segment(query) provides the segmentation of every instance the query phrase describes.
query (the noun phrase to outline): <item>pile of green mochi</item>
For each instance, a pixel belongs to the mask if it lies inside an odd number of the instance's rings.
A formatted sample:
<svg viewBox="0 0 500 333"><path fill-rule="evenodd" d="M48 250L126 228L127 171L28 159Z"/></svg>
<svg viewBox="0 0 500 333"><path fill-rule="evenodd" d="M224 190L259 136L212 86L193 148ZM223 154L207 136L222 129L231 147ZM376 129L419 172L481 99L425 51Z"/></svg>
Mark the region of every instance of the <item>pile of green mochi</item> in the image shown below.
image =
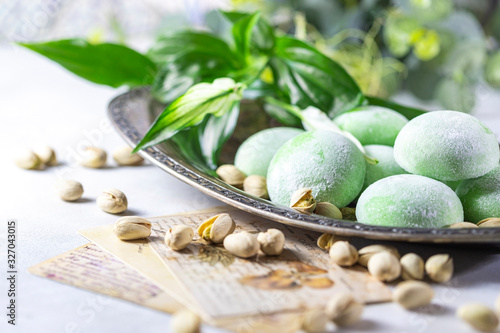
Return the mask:
<svg viewBox="0 0 500 333"><path fill-rule="evenodd" d="M432 111L415 118L410 121L400 114L387 108L369 106L355 109L337 116L333 121L341 130L351 133L364 147L364 153L347 137L335 131L306 131L284 127L266 129L251 136L239 148L235 158L235 166L248 176L255 174L267 177L267 185L270 198L275 203L288 206L293 193L300 188L311 188L317 202L329 202L340 208L356 204L356 219L364 224L398 227L421 227L437 228L466 220L475 223L490 217L500 217L500 152L498 142L494 134L475 117L457 111ZM379 162L374 165L373 159Z"/></svg>

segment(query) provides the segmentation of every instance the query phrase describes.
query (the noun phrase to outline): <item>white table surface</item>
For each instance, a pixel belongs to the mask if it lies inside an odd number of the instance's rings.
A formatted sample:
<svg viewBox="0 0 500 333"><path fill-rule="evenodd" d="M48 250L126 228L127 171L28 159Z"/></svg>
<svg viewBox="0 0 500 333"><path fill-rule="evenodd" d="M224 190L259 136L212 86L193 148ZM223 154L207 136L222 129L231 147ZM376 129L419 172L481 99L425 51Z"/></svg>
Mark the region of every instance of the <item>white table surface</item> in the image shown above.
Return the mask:
<svg viewBox="0 0 500 333"><path fill-rule="evenodd" d="M90 142L111 152L125 143L110 127L106 114L106 107L111 98L121 91L89 83L69 73L42 57L19 48L2 48L0 52L0 136L1 140L0 187L0 309L0 332L168 332L170 316L144 307L33 276L27 272L28 267L84 244L88 241L76 233L81 229L113 223L117 217L102 212L95 206L95 199L102 188L118 187L128 195L130 214L144 216L156 216L221 205L218 201L202 194L152 165L137 167L118 167L109 159L109 168L99 170L85 169L74 164L74 153ZM443 246L408 244L396 244L402 253L413 251L425 256L437 253L449 253L455 258L456 274L450 283L435 286L436 295L433 305L422 310L411 312L391 303L367 306L361 323L344 330L350 332L473 332L470 328L454 317L457 306L472 301L479 301L491 306L500 292L500 246ZM5 223L10 217L18 220L18 314L16 326L7 325L5 313L7 304ZM11 156L19 146L31 146L42 141L54 147L63 165L41 171L25 171L14 166ZM478 116L499 135L500 131L500 96L488 90L480 95ZM83 184L85 190L83 202L69 203L61 201L53 192L53 183L60 177L78 180ZM359 246L371 242L356 239L354 244ZM203 332L218 332L219 330L204 326Z"/></svg>

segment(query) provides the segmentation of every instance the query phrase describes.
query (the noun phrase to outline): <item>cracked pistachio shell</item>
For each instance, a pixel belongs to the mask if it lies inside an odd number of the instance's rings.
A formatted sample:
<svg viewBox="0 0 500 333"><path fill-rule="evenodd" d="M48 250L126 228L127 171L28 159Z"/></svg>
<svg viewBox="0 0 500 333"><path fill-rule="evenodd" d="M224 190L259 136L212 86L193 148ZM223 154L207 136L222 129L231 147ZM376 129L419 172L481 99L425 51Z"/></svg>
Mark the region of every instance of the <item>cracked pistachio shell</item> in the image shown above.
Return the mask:
<svg viewBox="0 0 500 333"><path fill-rule="evenodd" d="M292 195L290 203L290 207L302 213L311 213L315 210L316 206L316 202L312 194L312 190L309 188L301 188Z"/></svg>
<svg viewBox="0 0 500 333"><path fill-rule="evenodd" d="M322 333L326 331L326 326L328 322L328 317L327 317L324 309L320 308L314 308L307 311L304 315L301 327L302 330L308 333Z"/></svg>
<svg viewBox="0 0 500 333"><path fill-rule="evenodd" d="M404 280L423 280L425 271L424 268L424 262L422 258L418 255L414 253L409 253L401 257L400 261L402 272L401 270L401 275Z"/></svg>
<svg viewBox="0 0 500 333"><path fill-rule="evenodd" d="M125 216L118 219L115 223L113 230L115 234L119 239L124 240L134 240L148 237L151 233L151 223L149 220L136 216Z"/></svg>
<svg viewBox="0 0 500 333"><path fill-rule="evenodd" d="M36 147L34 151L35 153L40 159L42 163L48 166L54 166L58 164L56 154L52 148L46 145L40 145Z"/></svg>
<svg viewBox="0 0 500 333"><path fill-rule="evenodd" d="M477 223L477 226L480 228L493 227L500 227L500 218L494 217L492 218L487 218L482 220Z"/></svg>
<svg viewBox="0 0 500 333"><path fill-rule="evenodd" d="M320 247L320 248L328 251L335 242L342 241L349 241L349 237L340 236L326 233L324 233L318 238L317 243L318 247Z"/></svg>
<svg viewBox="0 0 500 333"><path fill-rule="evenodd" d="M205 221L198 227L197 231L200 237L208 241L215 243L221 243L224 241L225 237L234 232L236 225L234 221L229 214L225 213L213 216Z"/></svg>
<svg viewBox="0 0 500 333"><path fill-rule="evenodd" d="M132 153L133 149L132 147L128 146L124 146L119 148L114 151L112 156L115 161L118 165L125 166L136 166L142 164L144 160L140 155L136 153Z"/></svg>
<svg viewBox="0 0 500 333"><path fill-rule="evenodd" d="M165 244L172 249L177 251L185 249L193 240L194 233L192 228L185 225L177 225L165 232Z"/></svg>
<svg viewBox="0 0 500 333"><path fill-rule="evenodd" d="M342 214L340 210L334 205L328 202L318 202L316 206L314 213L318 215L324 216L335 219L342 219Z"/></svg>
<svg viewBox="0 0 500 333"><path fill-rule="evenodd" d="M27 149L21 149L21 150L17 152L15 157L14 158L14 162L19 168L31 170L42 168L43 164L41 160L38 155L37 155L33 152Z"/></svg>
<svg viewBox="0 0 500 333"><path fill-rule="evenodd" d="M364 306L363 304L355 300L353 296L349 293L343 292L339 292L330 298L326 306L325 311L328 318L336 324L340 326L345 326L353 324L359 320L362 314Z"/></svg>
<svg viewBox="0 0 500 333"><path fill-rule="evenodd" d="M107 189L103 191L101 195L97 199L97 204L99 208L108 213L116 214L124 211L127 209L128 205L127 199L124 193L117 189L111 189Z"/></svg>
<svg viewBox="0 0 500 333"><path fill-rule="evenodd" d="M55 185L55 189L60 198L65 201L74 201L80 199L83 193L83 188L82 184L76 181L72 180L59 180Z"/></svg>
<svg viewBox="0 0 500 333"><path fill-rule="evenodd" d="M392 246L375 244L376 245L370 245L362 248L358 251L359 257L358 263L363 266L367 267L369 259L375 254L377 253L386 251L391 253L397 257L399 260L400 256L400 255L398 251L395 247Z"/></svg>
<svg viewBox="0 0 500 333"><path fill-rule="evenodd" d="M451 224L447 227L450 228L454 229L457 228L475 228L479 227L475 224L470 222L459 222Z"/></svg>
<svg viewBox="0 0 500 333"><path fill-rule="evenodd" d="M430 279L436 282L446 282L450 280L453 274L454 267L453 264L453 259L447 254L438 254L432 256L426 261L425 265L425 269Z"/></svg>
<svg viewBox="0 0 500 333"><path fill-rule="evenodd" d="M431 286L427 283L420 281L403 281L396 286L393 292L393 300L402 306L407 309L412 309L424 306L430 304L434 296L434 292Z"/></svg>
<svg viewBox="0 0 500 333"><path fill-rule="evenodd" d="M477 330L485 332L491 332L495 331L499 324L498 318L494 312L491 309L484 305L479 303L471 303L461 306L457 311L457 316L466 322L470 325Z"/></svg>
<svg viewBox="0 0 500 333"><path fill-rule="evenodd" d="M257 235L253 234L244 231L242 232L228 235L223 242L225 249L234 255L243 258L248 258L253 256L257 254L260 248L260 244L257 240Z"/></svg>
<svg viewBox="0 0 500 333"><path fill-rule="evenodd" d="M102 149L97 147L87 147L83 152L81 158L80 164L85 167L92 168L101 168L101 167L105 166L106 162L107 156L106 152Z"/></svg>
<svg viewBox="0 0 500 333"><path fill-rule="evenodd" d="M242 172L233 165L228 164L224 164L219 167L216 171L217 175L226 183L233 186L238 188L242 188L244 181L246 177Z"/></svg>
<svg viewBox="0 0 500 333"><path fill-rule="evenodd" d="M260 249L264 254L272 256L281 254L284 248L285 244L285 238L284 233L277 229L272 228L265 231L267 232L262 232L258 234L257 239L260 244Z"/></svg>
<svg viewBox="0 0 500 333"><path fill-rule="evenodd" d="M267 182L265 177L258 175L251 175L247 177L246 177L243 183L243 190L249 194L250 194L257 197L265 199L269 199L269 195L267 189Z"/></svg>
<svg viewBox="0 0 500 333"><path fill-rule="evenodd" d="M175 312L171 320L170 325L171 331L174 333L200 333L201 320L199 316L192 312L188 310L181 310L176 312Z"/></svg>
<svg viewBox="0 0 500 333"><path fill-rule="evenodd" d="M399 260L392 252L383 251L373 255L368 262L367 266L369 273L375 277L379 280L388 282L392 281L396 279L400 276L401 272L401 266Z"/></svg>
<svg viewBox="0 0 500 333"><path fill-rule="evenodd" d="M329 255L333 262L341 266L351 266L357 263L358 257L358 253L356 248L347 241L339 241L334 243L331 247L329 251Z"/></svg>

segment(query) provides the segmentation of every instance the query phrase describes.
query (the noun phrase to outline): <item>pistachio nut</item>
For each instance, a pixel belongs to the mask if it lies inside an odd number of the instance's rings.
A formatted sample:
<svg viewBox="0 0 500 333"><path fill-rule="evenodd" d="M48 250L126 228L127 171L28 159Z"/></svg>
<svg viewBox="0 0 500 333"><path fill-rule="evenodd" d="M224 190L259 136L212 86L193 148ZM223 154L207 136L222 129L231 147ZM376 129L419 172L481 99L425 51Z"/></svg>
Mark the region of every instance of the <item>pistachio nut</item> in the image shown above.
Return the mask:
<svg viewBox="0 0 500 333"><path fill-rule="evenodd" d="M236 225L234 221L228 213L224 213L213 216L205 221L198 227L197 231L200 237L208 241L215 243L222 243L225 237L234 232Z"/></svg>
<svg viewBox="0 0 500 333"><path fill-rule="evenodd" d="M115 234L119 239L124 240L134 240L148 237L151 233L151 223L149 220L136 216L125 216L118 219L115 223L113 230Z"/></svg>
<svg viewBox="0 0 500 333"><path fill-rule="evenodd" d="M346 237L325 233L318 238L317 243L318 247L319 247L325 250L329 251L331 247L335 242L340 241L348 241L349 239L350 238Z"/></svg>
<svg viewBox="0 0 500 333"><path fill-rule="evenodd" d="M48 166L54 166L58 164L57 158L55 153L53 149L50 147L46 145L40 145L36 147L34 151L35 153L40 159L42 163Z"/></svg>
<svg viewBox="0 0 500 333"><path fill-rule="evenodd" d="M486 332L491 332L495 331L499 324L498 318L494 312L491 309L484 305L479 303L471 303L461 306L457 311L457 316L469 324L474 328L481 331Z"/></svg>
<svg viewBox="0 0 500 333"><path fill-rule="evenodd" d="M284 233L277 229L272 228L264 232L258 233L257 240L260 244L260 249L264 254L272 256L281 254L284 248L285 244L285 238Z"/></svg>
<svg viewBox="0 0 500 333"><path fill-rule="evenodd" d="M352 221L357 221L356 216L356 209L351 207L341 207L340 210L342 214L342 219Z"/></svg>
<svg viewBox="0 0 500 333"><path fill-rule="evenodd" d="M269 195L267 189L267 182L265 177L258 175L251 175L247 177L246 177L243 183L243 190L249 194L250 194L257 197L265 199L269 199Z"/></svg>
<svg viewBox="0 0 500 333"><path fill-rule="evenodd" d="M375 254L377 253L386 251L391 253L397 257L399 260L400 256L400 255L398 251L395 247L392 246L375 244L376 245L370 245L362 248L358 251L359 257L358 263L363 266L367 267L369 259Z"/></svg>
<svg viewBox="0 0 500 333"><path fill-rule="evenodd" d="M425 265L425 269L430 279L436 282L446 282L450 280L453 274L454 267L453 264L453 259L447 254L438 254L432 256L426 261Z"/></svg>
<svg viewBox="0 0 500 333"><path fill-rule="evenodd" d="M253 256L257 254L259 250L260 245L255 234L252 234L244 231L242 232L228 235L223 242L225 249L229 251L233 255L243 258L248 258Z"/></svg>
<svg viewBox="0 0 500 333"><path fill-rule="evenodd" d="M475 228L479 227L475 224L470 222L458 222L456 223L455 223L448 225L448 228L453 228L451 229L460 228Z"/></svg>
<svg viewBox="0 0 500 333"><path fill-rule="evenodd" d="M491 217L493 218L487 218L482 220L477 223L477 226L480 228L493 227L500 227L500 218L496 217Z"/></svg>
<svg viewBox="0 0 500 333"><path fill-rule="evenodd" d="M328 317L327 317L324 309L320 308L313 308L307 311L306 311L303 317L302 322L301 329L308 333L322 333L326 331L326 326L328 322Z"/></svg>
<svg viewBox="0 0 500 333"><path fill-rule="evenodd" d="M124 193L117 189L110 188L112 189L107 189L103 191L101 195L97 199L97 204L99 208L105 212L115 214L120 213L126 210L128 206L127 198Z"/></svg>
<svg viewBox="0 0 500 333"><path fill-rule="evenodd" d="M192 312L185 309L175 312L171 320L170 325L171 331L174 333L200 333L201 320L199 316Z"/></svg>
<svg viewBox="0 0 500 333"><path fill-rule="evenodd" d="M144 160L140 155L136 153L132 153L133 149L132 147L128 146L122 146L114 151L112 156L115 161L118 165L125 166L136 166L142 164Z"/></svg>
<svg viewBox="0 0 500 333"><path fill-rule="evenodd" d="M328 202L318 202L316 206L314 213L318 215L324 216L335 219L342 219L342 214L340 210L334 205Z"/></svg>
<svg viewBox="0 0 500 333"><path fill-rule="evenodd" d="M67 201L74 201L80 199L83 193L83 188L82 184L76 181L72 180L60 180L55 184L55 188L57 193L62 200Z"/></svg>
<svg viewBox="0 0 500 333"><path fill-rule="evenodd" d="M316 206L316 202L312 194L312 190L308 188L301 188L292 195L290 203L290 207L302 213L307 213L305 214L311 213L315 210Z"/></svg>
<svg viewBox="0 0 500 333"><path fill-rule="evenodd" d="M106 162L107 156L106 152L102 149L97 147L87 147L83 152L81 158L80 164L83 166L90 168L100 168L104 166L105 166Z"/></svg>
<svg viewBox="0 0 500 333"><path fill-rule="evenodd" d="M325 311L328 318L336 324L340 326L345 326L353 324L359 320L361 316L363 311L364 305L356 300L354 298L350 293L343 292L339 292L330 298L326 306Z"/></svg>
<svg viewBox="0 0 500 333"><path fill-rule="evenodd" d="M424 306L430 304L434 296L434 292L431 286L427 283L420 281L408 280L410 281L404 281L398 284L395 288L393 292L393 300L398 303L402 306L407 309L412 309Z"/></svg>
<svg viewBox="0 0 500 333"><path fill-rule="evenodd" d="M405 280L423 280L425 271L424 268L424 262L422 258L418 255L414 253L409 253L400 258L401 270L401 277Z"/></svg>
<svg viewBox="0 0 500 333"><path fill-rule="evenodd" d="M172 249L177 251L185 249L193 240L194 233L192 228L185 225L177 225L167 231L165 235L165 244Z"/></svg>
<svg viewBox="0 0 500 333"><path fill-rule="evenodd" d="M244 173L243 173L237 168L233 165L228 164L224 164L219 167L216 171L217 175L226 183L233 186L241 189L243 185L244 181L246 177Z"/></svg>
<svg viewBox="0 0 500 333"><path fill-rule="evenodd" d="M401 272L401 266L399 260L393 253L387 251L383 251L374 254L368 262L367 268L371 275L382 281L390 282L396 279L400 276Z"/></svg>
<svg viewBox="0 0 500 333"><path fill-rule="evenodd" d="M341 266L351 266L357 263L358 257L358 253L356 248L347 241L339 241L334 243L331 247L329 251L329 255L333 262Z"/></svg>
<svg viewBox="0 0 500 333"><path fill-rule="evenodd" d="M38 155L37 155L33 152L27 149L23 149L19 151L18 151L14 159L15 164L20 168L24 169L33 170L43 167L43 162L42 164L41 160Z"/></svg>

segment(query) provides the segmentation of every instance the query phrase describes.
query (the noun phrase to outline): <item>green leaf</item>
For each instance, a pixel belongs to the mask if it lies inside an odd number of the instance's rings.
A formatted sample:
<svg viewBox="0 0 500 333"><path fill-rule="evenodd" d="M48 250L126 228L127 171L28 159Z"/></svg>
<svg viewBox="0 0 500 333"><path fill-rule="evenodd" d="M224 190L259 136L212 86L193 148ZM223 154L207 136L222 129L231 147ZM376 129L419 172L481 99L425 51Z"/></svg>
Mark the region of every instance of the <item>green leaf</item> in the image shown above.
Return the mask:
<svg viewBox="0 0 500 333"><path fill-rule="evenodd" d="M388 108L394 110L398 112L407 118L412 119L427 112L427 111L421 109L410 107L404 106L394 102L371 96L366 96L369 105L379 106Z"/></svg>
<svg viewBox="0 0 500 333"><path fill-rule="evenodd" d="M260 16L260 12L255 12L254 14L248 15L235 22L232 29L233 37L235 42L236 50L239 56L243 59L245 63L248 63L248 59L250 54L250 48L252 33L252 31L258 20Z"/></svg>
<svg viewBox="0 0 500 333"><path fill-rule="evenodd" d="M151 84L156 71L156 65L147 57L127 47L120 45L106 43L102 44L91 44L82 39L68 39L41 43L20 43L20 45L30 49L58 63L65 68L75 74L92 82L115 87L126 85L131 87Z"/></svg>
<svg viewBox="0 0 500 333"><path fill-rule="evenodd" d="M207 114L214 114L217 118L232 109L233 104L241 100L245 86L229 78L221 78L213 81L213 83L200 83L193 86L182 96L169 105L157 119L143 139L139 142L134 151L154 145L170 138L181 130L199 124L204 119Z"/></svg>
<svg viewBox="0 0 500 333"><path fill-rule="evenodd" d="M314 106L326 113L332 118L336 115L360 105L364 102L364 97L356 83L341 66L309 45L299 40L287 36L277 38L275 54L270 63L277 86L287 95L289 102L304 109L309 106Z"/></svg>

